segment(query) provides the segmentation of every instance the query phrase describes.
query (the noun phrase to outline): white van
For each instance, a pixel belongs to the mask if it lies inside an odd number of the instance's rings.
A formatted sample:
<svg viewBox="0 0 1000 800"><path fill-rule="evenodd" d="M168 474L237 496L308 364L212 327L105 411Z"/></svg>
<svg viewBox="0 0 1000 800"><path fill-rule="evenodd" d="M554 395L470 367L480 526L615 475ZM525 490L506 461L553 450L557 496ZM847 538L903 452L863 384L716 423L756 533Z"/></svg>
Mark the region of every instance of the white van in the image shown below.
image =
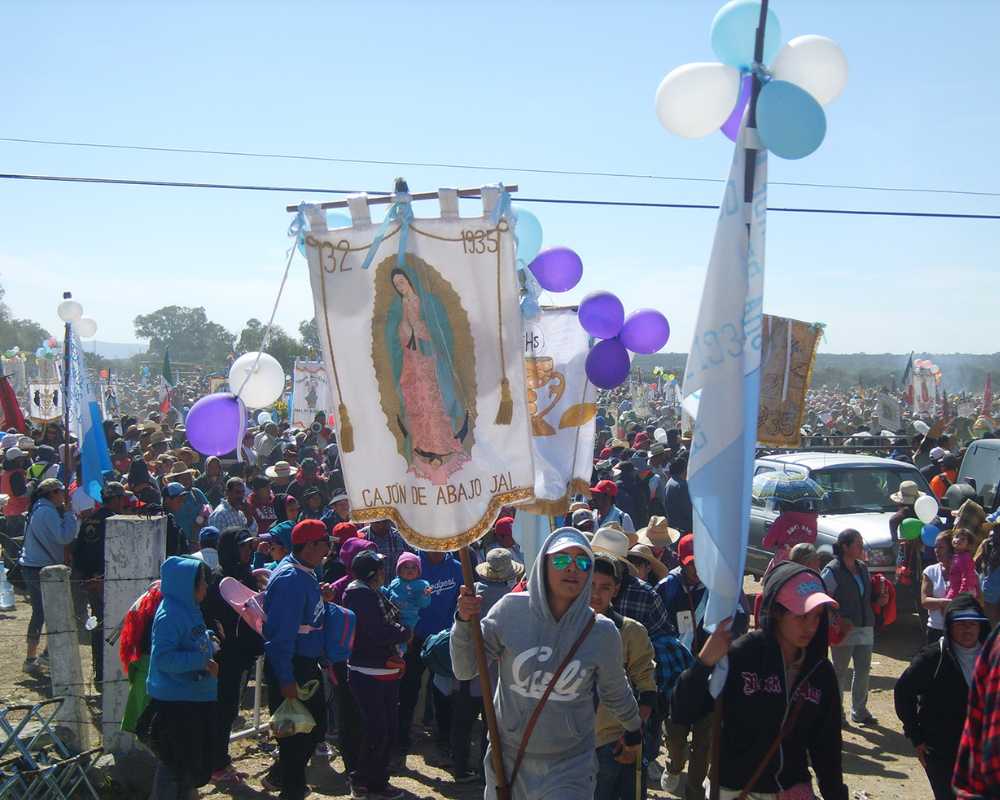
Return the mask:
<svg viewBox="0 0 1000 800"><path fill-rule="evenodd" d="M964 482L971 478L974 483L977 495L983 498L987 511L991 510L1000 480L1000 439L983 439L972 442L968 447L959 472L959 480Z"/></svg>

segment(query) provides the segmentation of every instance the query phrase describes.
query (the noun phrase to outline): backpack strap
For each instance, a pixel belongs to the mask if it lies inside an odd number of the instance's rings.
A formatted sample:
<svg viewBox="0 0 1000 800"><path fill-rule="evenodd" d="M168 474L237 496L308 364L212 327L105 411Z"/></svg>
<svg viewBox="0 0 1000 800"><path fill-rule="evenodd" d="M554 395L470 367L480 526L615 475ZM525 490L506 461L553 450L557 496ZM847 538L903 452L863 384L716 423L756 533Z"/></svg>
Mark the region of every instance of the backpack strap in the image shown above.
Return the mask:
<svg viewBox="0 0 1000 800"><path fill-rule="evenodd" d="M550 695L559 679L594 626L597 615L592 613L591 617L578 638L574 643L561 663L553 674L551 679L542 696L535 707L526 727L520 743L508 785L513 788L520 767L526 752L528 743L542 711Z"/></svg>

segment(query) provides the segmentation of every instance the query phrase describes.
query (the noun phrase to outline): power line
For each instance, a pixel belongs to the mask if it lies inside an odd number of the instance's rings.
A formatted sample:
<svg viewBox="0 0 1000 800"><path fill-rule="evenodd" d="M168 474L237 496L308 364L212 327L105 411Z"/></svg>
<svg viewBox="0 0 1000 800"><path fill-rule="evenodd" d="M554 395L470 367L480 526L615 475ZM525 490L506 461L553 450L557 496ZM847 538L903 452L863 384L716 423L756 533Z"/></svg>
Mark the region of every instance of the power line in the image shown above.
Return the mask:
<svg viewBox="0 0 1000 800"><path fill-rule="evenodd" d="M117 144L111 143L5 137L0 137L0 142L100 149L270 159L297 160L303 161L384 166L456 169L566 176L619 178L660 181L692 182L718 184L725 183L724 179L700 177L663 175L608 171L595 171L499 166L442 162L401 161L294 154L164 146ZM782 181L770 181L770 185L806 188L820 188L846 190L941 194L982 197L1000 197L1000 192L993 192L925 187L910 187Z"/></svg>
<svg viewBox="0 0 1000 800"><path fill-rule="evenodd" d="M0 180L18 180L135 186L166 188L216 189L272 192L322 194L356 194L358 190L328 188L212 183L95 177L43 175L10 173L0 173ZM979 214L944 212L794 207L768 207L773 212L869 216L986 220L1000 220L1000 214ZM717 210L720 206L713 204L677 203L558 198L525 197L518 196L515 202L614 207L689 209L700 210ZM385 195L391 193L384 191L368 191L369 195Z"/></svg>

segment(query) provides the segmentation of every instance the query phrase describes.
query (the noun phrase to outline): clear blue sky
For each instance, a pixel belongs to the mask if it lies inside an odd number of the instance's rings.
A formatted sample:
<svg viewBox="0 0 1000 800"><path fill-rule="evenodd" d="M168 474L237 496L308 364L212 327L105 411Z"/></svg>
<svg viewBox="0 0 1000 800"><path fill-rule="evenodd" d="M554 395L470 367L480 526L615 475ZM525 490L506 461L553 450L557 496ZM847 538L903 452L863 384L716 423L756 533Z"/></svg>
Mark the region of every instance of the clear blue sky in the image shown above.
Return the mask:
<svg viewBox="0 0 1000 800"><path fill-rule="evenodd" d="M707 29L719 3L708 0L641 2L237 2L34 2L6 3L0 13L0 88L4 100L0 136L315 154L350 158L462 163L723 178L733 147L720 133L696 142L675 138L658 126L652 96L664 73L684 62L713 60ZM288 203L299 195L0 181L0 277L15 315L35 318L54 331L60 291L70 288L99 324L99 340L134 341L132 317L167 304L204 305L210 317L238 332L247 318L268 316L283 266ZM995 54L1000 5L992 0L774 0L784 40L805 33L827 34L842 44L852 68L847 91L828 109L828 136L820 151L802 162L770 161L771 180L998 190ZM773 213L768 220L766 311L827 324L825 352L997 351L996 267L1000 222L838 217ZM416 190L517 181L525 196L715 203L722 196L719 184L522 174L500 170L416 168L107 151L0 143L0 171L387 190L398 173ZM577 208L531 205L544 226L546 243L572 246L585 260L584 281L568 300L600 287L618 291L627 308L653 304L667 314L674 331L666 350L688 349L715 223L713 211ZM771 186L770 204L1000 213L1000 199ZM277 318L290 331L313 313L305 263L298 257Z"/></svg>

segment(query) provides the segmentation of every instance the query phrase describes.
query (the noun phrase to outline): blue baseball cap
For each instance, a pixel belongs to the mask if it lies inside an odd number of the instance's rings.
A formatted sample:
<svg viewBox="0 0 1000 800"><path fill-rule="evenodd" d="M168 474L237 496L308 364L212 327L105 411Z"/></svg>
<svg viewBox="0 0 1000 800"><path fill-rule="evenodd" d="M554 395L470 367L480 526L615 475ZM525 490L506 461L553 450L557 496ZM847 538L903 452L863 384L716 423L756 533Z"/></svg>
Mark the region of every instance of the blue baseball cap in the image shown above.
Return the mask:
<svg viewBox="0 0 1000 800"><path fill-rule="evenodd" d="M175 498L186 495L190 493L183 485L177 482L171 482L166 485L164 492L164 495L169 498Z"/></svg>
<svg viewBox="0 0 1000 800"><path fill-rule="evenodd" d="M199 532L199 544L203 547L217 543L220 533L217 527L211 526L204 526Z"/></svg>

